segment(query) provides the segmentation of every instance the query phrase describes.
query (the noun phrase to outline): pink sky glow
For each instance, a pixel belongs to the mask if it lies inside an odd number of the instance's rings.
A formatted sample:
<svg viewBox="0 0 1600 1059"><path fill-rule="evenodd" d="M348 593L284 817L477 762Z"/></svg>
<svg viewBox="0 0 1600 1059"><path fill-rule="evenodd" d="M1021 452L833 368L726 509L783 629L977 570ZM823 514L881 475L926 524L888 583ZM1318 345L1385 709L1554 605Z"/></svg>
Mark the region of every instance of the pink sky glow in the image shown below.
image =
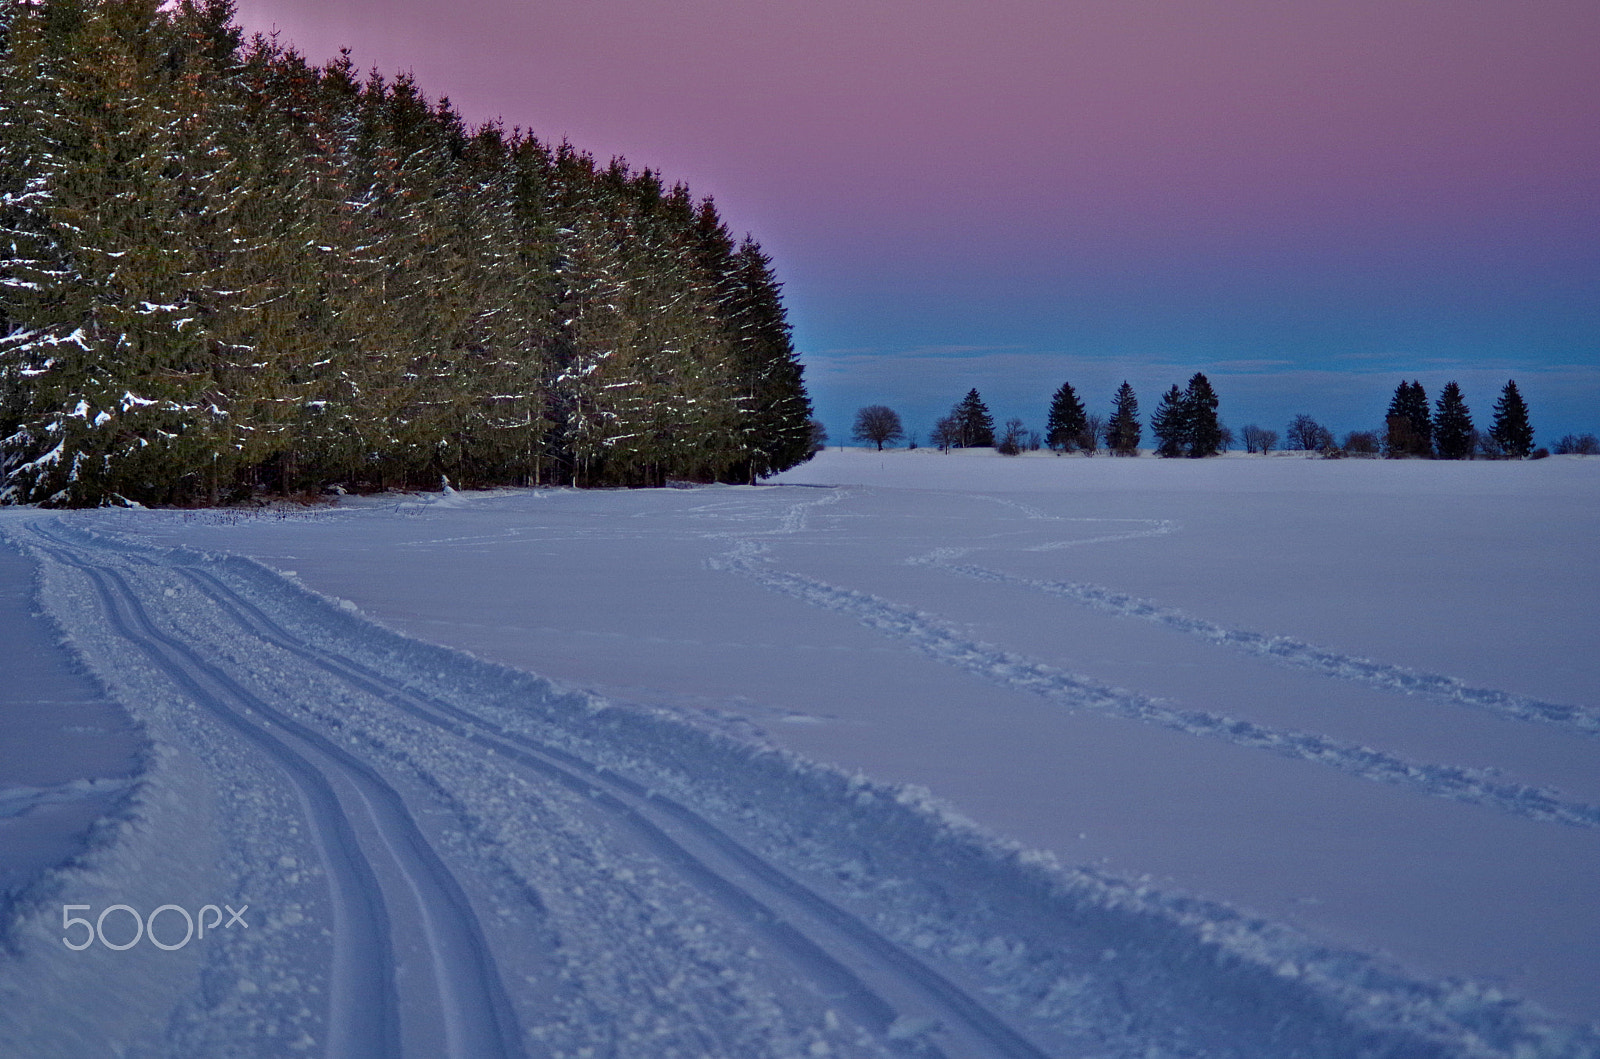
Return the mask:
<svg viewBox="0 0 1600 1059"><path fill-rule="evenodd" d="M1396 369L1454 356L1466 367L1524 375L1553 366L1590 368L1590 407L1600 402L1600 7L1591 0L1074 0L678 0L480 0L450 4L403 0L240 0L239 19L251 31L273 29L317 62L349 44L359 66L411 70L430 96L448 95L471 122L493 119L657 170L716 198L733 227L751 230L778 260L801 347L813 361L845 349L903 358L928 343L1002 347L1036 355L1050 378L1086 358L1188 364L1269 357L1323 369L1346 355L1392 355ZM819 407L849 404L861 395L818 393Z"/></svg>

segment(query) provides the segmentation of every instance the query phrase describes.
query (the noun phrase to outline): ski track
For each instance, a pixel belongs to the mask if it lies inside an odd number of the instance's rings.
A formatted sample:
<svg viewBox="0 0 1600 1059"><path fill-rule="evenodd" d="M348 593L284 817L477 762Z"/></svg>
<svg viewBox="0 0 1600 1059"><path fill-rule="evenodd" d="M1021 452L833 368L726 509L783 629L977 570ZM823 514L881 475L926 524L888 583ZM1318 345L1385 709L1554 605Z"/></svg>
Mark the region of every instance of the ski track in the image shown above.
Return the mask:
<svg viewBox="0 0 1600 1059"><path fill-rule="evenodd" d="M931 1006L946 1027L965 1025L980 1049L959 1054L1043 1058L1043 1053L951 983L904 952L856 918L792 880L683 805L622 776L594 768L573 755L535 741L441 701L415 693L377 671L299 641L255 606L205 570L178 570L246 628L293 655L388 702L409 715L525 767L584 796L625 823L661 855L731 911L754 926L829 993L843 999L847 1011L886 1036L899 1016L895 1006L873 992L863 980L775 910L784 905L820 923L923 995L922 1008ZM674 839L668 830L685 832L733 870L719 869ZM767 893L764 900L729 880L741 873ZM924 1047L925 1054L940 1055L938 1048Z"/></svg>
<svg viewBox="0 0 1600 1059"><path fill-rule="evenodd" d="M846 1013L896 1050L937 1058L947 1055L915 1027L936 1027L958 1056L1045 1059L1048 1055L956 985L845 910L788 877L687 807L631 780L410 688L370 666L330 653L296 636L212 572L195 566L164 563L130 550L34 529L54 559L82 570L95 582L117 633L139 644L184 690L270 754L294 778L312 809L311 815L342 911L335 937L349 971L335 969L334 981L343 991L333 997L329 1056L398 1055L397 1001L392 973L381 981L379 995L361 995L361 966L392 968L388 924L371 866L344 853L360 848L324 773L243 715L251 710L360 779L365 803L382 806L388 848L402 848L417 862L408 873L423 913L448 908L469 958L436 952L436 981L443 985L458 977L478 984L448 999L453 1056L514 1055L515 1027L478 923L459 887L413 823L401 799L371 767L266 703L156 626L119 570L80 557L86 552L180 576L206 596L245 633L443 733L564 787L608 814L694 886L752 929ZM227 708L222 699L233 699L244 711Z"/></svg>
<svg viewBox="0 0 1600 1059"><path fill-rule="evenodd" d="M982 581L1014 586L1053 595L1100 611L1155 623L1219 646L1263 657L1279 664L1390 691L1426 696L1504 715L1520 720L1553 725L1591 736L1600 736L1600 711L1578 706L1553 703L1494 689L1469 686L1456 678L1428 673L1327 649L1286 636L1273 636L1211 622L1153 602L1093 584L1027 578L974 565L952 562L952 550L939 550L906 561L914 565L926 565ZM1127 538L1105 537L1094 540L1107 541Z"/></svg>
<svg viewBox="0 0 1600 1059"><path fill-rule="evenodd" d="M565 816L590 814L732 923L849 1021L843 1030L745 1047L732 1000L702 1011L674 1038L704 1041L681 1055L719 1054L1037 1059L1046 1055L1366 1058L1600 1056L1600 1039L1468 983L1419 983L1358 954L1339 952L1216 905L1077 870L984 839L916 791L887 789L693 727L669 714L619 706L380 630L336 600L318 599L253 560L137 545L57 520L25 529L41 558L82 572L114 633L138 648L184 696L273 760L299 790L337 909L326 1055L340 1059L416 1052L395 1013L422 999L443 1009L451 1056L524 1055L514 1010L471 902L411 814L423 810L414 789L521 832L518 792L558 791ZM940 620L865 594L767 568L763 555L770 534L711 534L734 545L710 564L859 621L957 667L1079 707L1106 711L1544 818L1597 827L1595 811L1441 766L1417 766L1331 740L1168 707L966 640ZM612 936L613 924L586 928L609 958L649 974L651 934ZM435 970L430 981L395 981L393 953L423 925ZM613 1026L586 1055L668 1055ZM478 827L470 847L540 903L536 884L481 845L504 840ZM815 509L846 497L834 491L784 512L777 535L800 533ZM450 751L471 768L478 784L451 796L444 772ZM594 861L547 883L568 890L612 866ZM387 760L418 772L414 783L394 786L377 770ZM729 953L716 949L710 974L731 997ZM648 995L659 999L688 965L668 963ZM623 1019L604 996L581 1001L602 1019ZM406 885L384 889L376 880L399 873ZM737 820L740 837L712 818ZM17 803L57 795L31 791Z"/></svg>
<svg viewBox="0 0 1600 1059"><path fill-rule="evenodd" d="M728 553L710 560L711 567L748 576L764 586L814 606L848 615L874 631L906 643L930 657L990 681L1034 693L1074 709L1093 710L1331 767L1349 774L1456 801L1487 806L1528 818L1586 828L1600 828L1600 806L1568 801L1548 789L1498 781L1482 770L1412 761L1379 750L1311 732L1275 728L1221 714L1177 708L1154 699L1037 662L1001 648L964 638L949 622L875 596L799 574L771 570L764 559L768 545L745 537ZM791 512L783 525L804 523ZM796 506L808 509L819 502Z"/></svg>
<svg viewBox="0 0 1600 1059"><path fill-rule="evenodd" d="M56 560L83 570L95 584L109 621L122 637L140 646L149 658L198 704L261 749L289 775L303 796L331 884L336 912L329 1012L329 1054L340 1056L386 1056L400 1053L400 998L394 976L393 922L367 849L390 858L414 898L432 960L433 987L443 1006L448 1055L464 1058L523 1055L511 1009L478 920L458 882L422 834L401 796L367 763L246 689L225 671L159 627L122 572L46 546ZM357 822L377 840L360 843Z"/></svg>
<svg viewBox="0 0 1600 1059"><path fill-rule="evenodd" d="M905 560L908 565L925 565L978 580L1012 586L1053 595L1102 612L1152 622L1198 638L1213 645L1249 653L1286 666L1404 694L1421 695L1529 721L1558 726L1587 735L1600 736L1600 709L1550 702L1497 689L1474 687L1456 678L1412 669L1324 648L1291 637L1270 635L1208 621L1136 596L1091 583L1030 578L955 561L977 549L945 547ZM1137 522L1149 528L1083 538L1066 539L1029 546L1024 551L1038 552L1164 536L1175 532L1180 525L1172 520L1073 518L1051 515L1033 506L1007 497L985 496L984 500L1022 512L1030 520L1058 522ZM971 494L951 494L969 499Z"/></svg>

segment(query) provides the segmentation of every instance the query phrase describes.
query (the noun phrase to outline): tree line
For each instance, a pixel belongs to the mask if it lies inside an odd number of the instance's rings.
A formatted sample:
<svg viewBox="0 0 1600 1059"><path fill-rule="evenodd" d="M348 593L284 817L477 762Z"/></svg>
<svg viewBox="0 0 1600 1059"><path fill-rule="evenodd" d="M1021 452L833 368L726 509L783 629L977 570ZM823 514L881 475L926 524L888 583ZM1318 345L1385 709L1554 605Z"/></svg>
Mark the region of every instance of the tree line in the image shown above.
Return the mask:
<svg viewBox="0 0 1600 1059"><path fill-rule="evenodd" d="M437 484L443 475L466 484L654 485L672 478L747 482L798 463L812 453L811 409L771 261L754 240L733 238L712 202L617 159L604 166L587 153L494 123L470 129L445 98L432 103L409 76L359 75L347 54L320 68L269 38L243 39L228 0L0 0L0 500L77 506L109 503L200 504L332 485L367 490Z"/></svg>
<svg viewBox="0 0 1600 1059"><path fill-rule="evenodd" d="M1296 415L1285 431L1288 448L1336 456L1344 455L1451 459L1536 457L1550 453L1536 448L1529 410L1514 380L1508 380L1495 406L1492 425L1484 432L1476 428L1459 385L1449 382L1432 408L1420 382L1401 382L1390 404L1383 431L1350 431L1341 441L1309 415ZM1115 393L1108 416L1091 415L1071 383L1063 383L1049 401L1044 435L1028 430L1021 419L1011 419L997 436L992 416L976 387L935 423L929 441L941 450L992 446L1006 455L1047 446L1053 451L1095 454L1102 444L1112 455L1138 456L1143 435L1137 395L1126 380ZM1220 454L1241 440L1248 453L1266 454L1278 445L1279 433L1251 424L1237 434L1218 419L1219 397L1204 374L1197 371L1182 389L1174 383L1163 395L1149 422L1157 456L1199 458ZM878 448L908 439L902 420L892 408L879 404L860 408L853 425L852 439L876 444ZM1555 451L1600 455L1600 444L1592 434L1562 437Z"/></svg>
<svg viewBox="0 0 1600 1059"><path fill-rule="evenodd" d="M1454 380L1446 384L1432 408L1421 382L1400 382L1391 400L1382 431L1351 431L1338 443L1331 432L1308 415L1297 415L1287 427L1290 447L1332 455L1381 455L1391 458L1432 458L1454 460L1477 458L1527 458L1550 454L1547 450L1536 449L1529 409L1514 380L1507 381L1493 409L1492 425L1485 431L1476 427L1462 391ZM1246 427L1246 443L1251 451L1268 451L1276 437L1250 437Z"/></svg>

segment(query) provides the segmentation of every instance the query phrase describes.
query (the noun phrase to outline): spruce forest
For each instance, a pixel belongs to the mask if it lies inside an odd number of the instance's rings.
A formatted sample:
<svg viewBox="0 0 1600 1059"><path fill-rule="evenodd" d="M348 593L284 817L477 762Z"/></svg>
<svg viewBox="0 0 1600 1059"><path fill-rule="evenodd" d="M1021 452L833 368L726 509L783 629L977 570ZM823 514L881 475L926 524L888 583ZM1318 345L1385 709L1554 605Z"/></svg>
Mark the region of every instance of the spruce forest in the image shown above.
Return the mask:
<svg viewBox="0 0 1600 1059"><path fill-rule="evenodd" d="M810 456L810 408L771 263L755 241L734 239L709 199L695 200L685 186L493 123L475 129L405 76L360 75L347 54L321 68L269 39L243 40L228 0L0 0L0 489L6 502L55 505L206 504L337 487L359 490L462 484L660 485L669 479L752 481Z"/></svg>

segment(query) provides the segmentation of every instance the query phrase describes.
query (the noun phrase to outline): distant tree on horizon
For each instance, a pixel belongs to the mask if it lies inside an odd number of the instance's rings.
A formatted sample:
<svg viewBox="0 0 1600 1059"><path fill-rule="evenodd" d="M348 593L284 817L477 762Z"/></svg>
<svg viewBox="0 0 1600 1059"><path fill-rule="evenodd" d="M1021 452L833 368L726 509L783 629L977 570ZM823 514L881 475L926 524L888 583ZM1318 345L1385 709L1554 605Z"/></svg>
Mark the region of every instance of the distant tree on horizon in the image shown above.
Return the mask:
<svg viewBox="0 0 1600 1059"><path fill-rule="evenodd" d="M1045 438L1047 446L1056 451L1069 451L1080 446L1085 427L1085 408L1069 382L1064 382L1052 397L1048 413Z"/></svg>
<svg viewBox="0 0 1600 1059"><path fill-rule="evenodd" d="M1242 428L1242 436L1248 454L1256 453L1267 454L1278 441L1278 432L1251 424Z"/></svg>
<svg viewBox="0 0 1600 1059"><path fill-rule="evenodd" d="M999 440L994 447L1003 455L1018 455L1030 445L1029 432L1022 418L1014 417L1007 420Z"/></svg>
<svg viewBox="0 0 1600 1059"><path fill-rule="evenodd" d="M905 435L901 419L895 411L885 405L875 404L858 409L853 427L852 436L854 440L875 442L878 451L882 451L885 443L903 439Z"/></svg>
<svg viewBox="0 0 1600 1059"><path fill-rule="evenodd" d="M1215 455L1224 448L1223 429L1217 417L1218 398L1205 375L1197 371L1182 391L1175 385L1166 393L1151 420L1151 430L1159 441L1157 453L1164 457L1186 456L1190 458L1200 458Z"/></svg>
<svg viewBox="0 0 1600 1059"><path fill-rule="evenodd" d="M956 447L970 448L977 447L990 447L995 446L994 419L976 388L972 388L964 398L953 408L952 413L957 431Z"/></svg>
<svg viewBox="0 0 1600 1059"><path fill-rule="evenodd" d="M1334 438L1331 431L1306 414L1297 414L1288 426L1286 433L1286 444L1293 449L1316 452L1328 451L1334 447Z"/></svg>
<svg viewBox="0 0 1600 1059"><path fill-rule="evenodd" d="M812 456L823 450L826 446L829 436L825 426L821 420L816 418L812 418L808 420L809 434L809 445Z"/></svg>
<svg viewBox="0 0 1600 1059"><path fill-rule="evenodd" d="M1156 454L1167 459L1183 455L1188 445L1190 436L1190 423L1184 395L1174 383L1163 396L1150 420L1151 431L1157 441Z"/></svg>
<svg viewBox="0 0 1600 1059"><path fill-rule="evenodd" d="M1516 458L1526 458L1533 450L1534 436L1528 409L1514 381L1508 380L1494 409L1494 419L1489 435L1498 445L1505 456Z"/></svg>
<svg viewBox="0 0 1600 1059"><path fill-rule="evenodd" d="M1419 380L1408 383L1402 381L1397 388L1386 415L1384 446L1385 454L1392 459L1409 456L1426 457L1433 455L1433 426L1426 393Z"/></svg>
<svg viewBox="0 0 1600 1059"><path fill-rule="evenodd" d="M1106 428L1107 447L1117 456L1136 456L1142 435L1142 429L1138 416L1138 403L1134 390L1125 379L1116 392L1113 411Z"/></svg>
<svg viewBox="0 0 1600 1059"><path fill-rule="evenodd" d="M1190 379L1184 393L1184 407L1187 429L1185 441L1187 446L1186 453L1190 458L1201 458L1215 455L1223 449L1223 429L1218 418L1219 399L1204 373L1197 372Z"/></svg>
<svg viewBox="0 0 1600 1059"><path fill-rule="evenodd" d="M1456 460L1470 458L1474 447L1474 429L1470 413L1460 389L1455 381L1447 383L1438 400L1434 422L1434 442L1439 459Z"/></svg>
<svg viewBox="0 0 1600 1059"><path fill-rule="evenodd" d="M1570 434L1564 435L1557 441L1553 449L1554 453L1560 455L1600 455L1600 440L1593 432L1576 435Z"/></svg>
<svg viewBox="0 0 1600 1059"><path fill-rule="evenodd" d="M1078 439L1078 445L1086 455L1091 456L1095 454L1101 441L1105 437L1106 421L1104 416L1097 414L1087 413L1084 418L1084 425Z"/></svg>
<svg viewBox="0 0 1600 1059"><path fill-rule="evenodd" d="M1381 451L1381 441L1376 431L1349 431L1340 446L1347 454L1362 456L1375 456Z"/></svg>

